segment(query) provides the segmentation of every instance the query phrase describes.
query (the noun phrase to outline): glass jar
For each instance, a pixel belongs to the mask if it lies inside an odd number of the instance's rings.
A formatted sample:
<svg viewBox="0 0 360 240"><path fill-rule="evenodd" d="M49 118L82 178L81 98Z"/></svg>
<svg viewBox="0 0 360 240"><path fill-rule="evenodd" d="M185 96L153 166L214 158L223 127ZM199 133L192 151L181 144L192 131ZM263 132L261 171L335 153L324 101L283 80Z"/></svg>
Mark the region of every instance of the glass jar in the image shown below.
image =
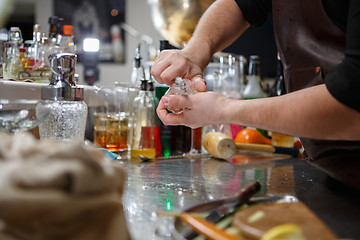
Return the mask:
<svg viewBox="0 0 360 240"><path fill-rule="evenodd" d="M42 100L37 106L36 111L40 112L44 110L50 110L50 113L47 119L39 125L39 129L40 139L54 139L68 141L83 141L85 134L87 110L87 105L82 101L62 101Z"/></svg>

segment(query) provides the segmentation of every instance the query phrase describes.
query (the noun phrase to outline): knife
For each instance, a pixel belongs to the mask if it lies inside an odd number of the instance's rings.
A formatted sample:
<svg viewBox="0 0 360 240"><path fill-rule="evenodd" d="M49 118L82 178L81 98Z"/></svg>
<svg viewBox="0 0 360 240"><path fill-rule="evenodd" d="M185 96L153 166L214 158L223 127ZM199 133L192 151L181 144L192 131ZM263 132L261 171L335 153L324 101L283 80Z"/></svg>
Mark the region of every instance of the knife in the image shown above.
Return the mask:
<svg viewBox="0 0 360 240"><path fill-rule="evenodd" d="M266 144L262 144L244 143L235 143L237 149L243 150L256 151L273 153L286 154L296 157L299 155L299 149L295 147L282 147L274 146Z"/></svg>
<svg viewBox="0 0 360 240"><path fill-rule="evenodd" d="M232 235L223 230L218 228L216 225L198 217L190 215L189 213L183 212L180 217L184 221L188 224L194 229L198 232L205 236L206 236L207 239L212 240L244 240L244 238Z"/></svg>
<svg viewBox="0 0 360 240"><path fill-rule="evenodd" d="M224 217L224 216L233 212L239 207L244 204L248 202L250 198L260 190L260 184L257 180L246 185L242 188L241 192L234 197L226 199L214 201L196 206L187 210L187 213L191 212L195 210L198 212L202 211L206 211L210 209L213 209L210 214L204 219L209 222L215 223ZM189 227L185 227L180 233L187 239L191 239L197 236L197 233L193 229Z"/></svg>

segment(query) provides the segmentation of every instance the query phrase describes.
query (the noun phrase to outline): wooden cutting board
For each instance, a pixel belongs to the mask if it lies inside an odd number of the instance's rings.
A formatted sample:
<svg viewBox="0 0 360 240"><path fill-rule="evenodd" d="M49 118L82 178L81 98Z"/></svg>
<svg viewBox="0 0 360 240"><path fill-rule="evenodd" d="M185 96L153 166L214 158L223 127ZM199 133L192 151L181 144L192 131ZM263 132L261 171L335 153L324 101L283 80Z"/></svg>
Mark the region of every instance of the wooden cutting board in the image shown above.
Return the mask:
<svg viewBox="0 0 360 240"><path fill-rule="evenodd" d="M306 239L310 240L314 239L319 240L327 240L336 239L335 235L310 209L300 202L293 202L289 203L263 203L255 205L240 211L234 216L233 225L240 229L243 234L251 238L260 239L263 234L272 228L278 225L292 223L300 226ZM249 217L254 216L255 213L260 213L264 216L253 222L249 221Z"/></svg>

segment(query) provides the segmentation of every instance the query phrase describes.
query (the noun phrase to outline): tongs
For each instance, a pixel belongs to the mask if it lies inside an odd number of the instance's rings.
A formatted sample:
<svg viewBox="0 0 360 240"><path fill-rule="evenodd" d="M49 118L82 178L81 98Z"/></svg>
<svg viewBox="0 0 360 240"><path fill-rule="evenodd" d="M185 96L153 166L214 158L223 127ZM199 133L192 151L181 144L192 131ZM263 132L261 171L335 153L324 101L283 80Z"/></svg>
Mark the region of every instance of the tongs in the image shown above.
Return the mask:
<svg viewBox="0 0 360 240"><path fill-rule="evenodd" d="M257 180L244 186L240 192L236 196L226 199L218 200L198 205L191 208L186 211L186 213L197 212L201 212L210 211L210 213L205 219L205 221L215 223L217 222L225 216L232 213L239 207L244 204L248 202L250 198L260 190L260 184ZM186 227L180 232L182 236L187 239L191 239L197 236L197 234L192 228Z"/></svg>

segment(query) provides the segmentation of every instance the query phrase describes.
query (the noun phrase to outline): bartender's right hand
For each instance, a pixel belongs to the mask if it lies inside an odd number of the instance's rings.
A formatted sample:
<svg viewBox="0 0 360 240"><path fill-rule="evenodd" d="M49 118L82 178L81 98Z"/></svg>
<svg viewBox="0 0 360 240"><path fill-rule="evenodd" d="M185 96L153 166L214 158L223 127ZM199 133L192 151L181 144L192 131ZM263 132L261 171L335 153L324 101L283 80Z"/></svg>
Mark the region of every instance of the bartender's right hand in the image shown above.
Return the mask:
<svg viewBox="0 0 360 240"><path fill-rule="evenodd" d="M238 101L239 100L230 99L220 94L211 91L209 92L200 92L193 95L164 95L161 99L157 108L157 113L162 122L166 125L184 125L193 128L201 127L206 125L218 123L224 121L223 116L229 116L228 107L230 102ZM168 111L168 109L173 109L181 114L176 114Z"/></svg>
<svg viewBox="0 0 360 240"><path fill-rule="evenodd" d="M156 81L162 84L172 85L176 77L180 77L191 80L195 85L197 91L202 92L206 91L206 84L202 77L202 70L199 65L192 61L191 56L186 52L182 50L163 50L155 60L151 72Z"/></svg>

